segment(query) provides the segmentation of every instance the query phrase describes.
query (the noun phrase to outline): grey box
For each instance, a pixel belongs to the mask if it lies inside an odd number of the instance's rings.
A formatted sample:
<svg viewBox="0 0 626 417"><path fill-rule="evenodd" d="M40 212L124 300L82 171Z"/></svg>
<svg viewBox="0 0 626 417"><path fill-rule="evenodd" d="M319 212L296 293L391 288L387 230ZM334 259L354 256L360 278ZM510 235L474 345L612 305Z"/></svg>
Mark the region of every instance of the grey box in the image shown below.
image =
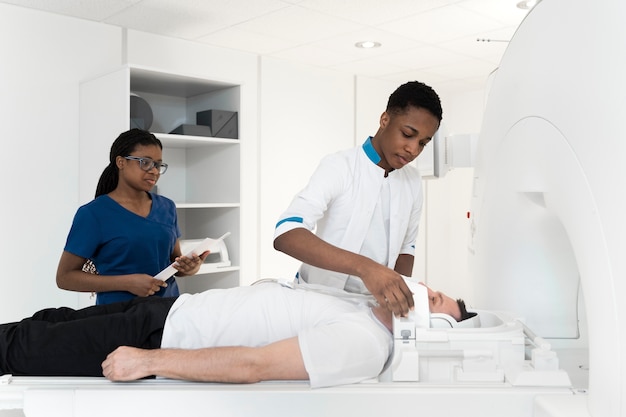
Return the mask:
<svg viewBox="0 0 626 417"><path fill-rule="evenodd" d="M208 126L203 126L186 124L182 124L170 132L172 134L177 134L195 136L205 136L209 137L213 136L212 133L212 129Z"/></svg>
<svg viewBox="0 0 626 417"><path fill-rule="evenodd" d="M201 111L196 113L196 122L198 125L209 126L212 131L212 136L217 137L238 139L238 113L233 111L217 110L211 110Z"/></svg>

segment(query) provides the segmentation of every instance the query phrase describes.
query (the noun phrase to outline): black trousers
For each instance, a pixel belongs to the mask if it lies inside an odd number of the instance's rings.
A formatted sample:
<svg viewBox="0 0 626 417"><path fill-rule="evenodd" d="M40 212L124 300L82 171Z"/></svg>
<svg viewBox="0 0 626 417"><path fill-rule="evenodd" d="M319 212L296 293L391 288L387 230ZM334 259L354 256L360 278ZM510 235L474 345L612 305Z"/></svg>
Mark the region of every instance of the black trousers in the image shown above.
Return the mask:
<svg viewBox="0 0 626 417"><path fill-rule="evenodd" d="M32 316L19 322L0 325L0 374L40 376L102 376L101 364L108 354L120 346L129 346L149 349L160 348L165 320L170 309L176 298L148 297L150 298L136 298L130 301L105 305L93 306L78 310L67 308L49 309L41 310Z"/></svg>

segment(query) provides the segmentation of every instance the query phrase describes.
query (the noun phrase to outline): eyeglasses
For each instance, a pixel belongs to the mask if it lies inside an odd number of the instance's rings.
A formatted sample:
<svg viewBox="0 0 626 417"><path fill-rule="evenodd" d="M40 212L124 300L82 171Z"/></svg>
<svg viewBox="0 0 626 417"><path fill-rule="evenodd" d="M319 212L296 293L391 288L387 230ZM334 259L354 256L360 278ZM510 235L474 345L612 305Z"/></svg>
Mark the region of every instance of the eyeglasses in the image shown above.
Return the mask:
<svg viewBox="0 0 626 417"><path fill-rule="evenodd" d="M156 167L160 174L164 174L167 170L168 164L162 162L151 160L153 159L148 158L132 156L126 156L123 158L130 160L134 160L139 161L139 165L141 169L145 171L149 171Z"/></svg>

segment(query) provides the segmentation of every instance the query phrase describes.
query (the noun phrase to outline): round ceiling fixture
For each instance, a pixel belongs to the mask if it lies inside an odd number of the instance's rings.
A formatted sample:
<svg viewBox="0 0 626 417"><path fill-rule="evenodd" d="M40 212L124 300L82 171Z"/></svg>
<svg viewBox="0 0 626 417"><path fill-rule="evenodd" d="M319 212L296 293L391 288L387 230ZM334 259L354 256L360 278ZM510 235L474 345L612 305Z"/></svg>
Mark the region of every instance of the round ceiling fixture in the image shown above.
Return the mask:
<svg viewBox="0 0 626 417"><path fill-rule="evenodd" d="M366 49L376 48L381 46L381 43L374 41L361 41L356 43L355 42L355 47L359 48Z"/></svg>

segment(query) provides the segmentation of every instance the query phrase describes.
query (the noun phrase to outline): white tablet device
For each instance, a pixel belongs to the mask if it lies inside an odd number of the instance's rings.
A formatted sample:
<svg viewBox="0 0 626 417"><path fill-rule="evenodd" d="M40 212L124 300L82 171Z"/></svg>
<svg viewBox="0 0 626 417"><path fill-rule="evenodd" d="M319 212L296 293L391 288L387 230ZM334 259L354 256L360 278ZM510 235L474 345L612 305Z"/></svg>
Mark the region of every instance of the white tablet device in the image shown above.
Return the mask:
<svg viewBox="0 0 626 417"><path fill-rule="evenodd" d="M227 232L218 239L206 238L199 243L191 250L183 255L190 258L194 255L199 255L207 251L215 252L219 249L218 244L228 236L230 235L230 232ZM173 266L177 263L174 262L157 274L154 278L162 280L167 280L178 271Z"/></svg>

